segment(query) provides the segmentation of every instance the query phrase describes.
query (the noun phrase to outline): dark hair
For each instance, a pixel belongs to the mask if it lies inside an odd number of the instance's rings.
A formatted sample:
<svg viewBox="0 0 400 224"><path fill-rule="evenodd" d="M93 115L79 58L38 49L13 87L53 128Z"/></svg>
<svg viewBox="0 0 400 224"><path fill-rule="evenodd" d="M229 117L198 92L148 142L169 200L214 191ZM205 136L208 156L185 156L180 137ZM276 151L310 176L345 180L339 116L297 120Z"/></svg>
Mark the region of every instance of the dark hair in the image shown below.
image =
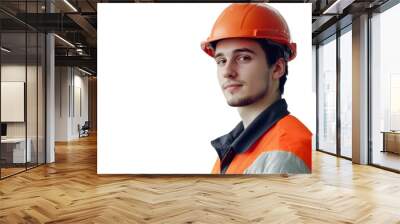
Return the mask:
<svg viewBox="0 0 400 224"><path fill-rule="evenodd" d="M283 76L279 79L279 90L281 94L281 96L284 92L284 86L286 82L288 73L288 67L287 62L290 55L290 50L288 47L266 39L253 39L258 43L259 43L264 52L266 56L266 60L268 65L271 66L275 64L279 58L283 58L285 61L285 72ZM216 41L211 43L211 45L215 50L218 41Z"/></svg>
<svg viewBox="0 0 400 224"><path fill-rule="evenodd" d="M287 47L277 43L264 39L255 39L260 45L262 49L263 49L266 56L266 60L269 66L270 66L274 65L277 61L278 59L283 58L285 61L285 73L280 77L279 82L279 90L281 94L281 96L284 92L284 86L286 82L288 73L288 67L287 62L289 57L289 53L290 51Z"/></svg>

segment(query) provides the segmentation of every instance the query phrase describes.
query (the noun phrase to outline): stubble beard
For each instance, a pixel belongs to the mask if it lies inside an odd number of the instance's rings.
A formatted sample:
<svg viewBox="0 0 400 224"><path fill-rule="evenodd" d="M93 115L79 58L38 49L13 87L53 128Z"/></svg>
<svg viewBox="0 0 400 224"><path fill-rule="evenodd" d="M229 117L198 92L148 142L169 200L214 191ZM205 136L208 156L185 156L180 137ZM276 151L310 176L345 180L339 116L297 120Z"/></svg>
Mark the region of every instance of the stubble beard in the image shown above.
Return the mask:
<svg viewBox="0 0 400 224"><path fill-rule="evenodd" d="M256 102L265 97L266 94L268 94L268 87L266 86L263 91L260 91L256 94L252 96L248 96L240 98L234 98L227 100L228 105L234 107L241 107L250 105Z"/></svg>

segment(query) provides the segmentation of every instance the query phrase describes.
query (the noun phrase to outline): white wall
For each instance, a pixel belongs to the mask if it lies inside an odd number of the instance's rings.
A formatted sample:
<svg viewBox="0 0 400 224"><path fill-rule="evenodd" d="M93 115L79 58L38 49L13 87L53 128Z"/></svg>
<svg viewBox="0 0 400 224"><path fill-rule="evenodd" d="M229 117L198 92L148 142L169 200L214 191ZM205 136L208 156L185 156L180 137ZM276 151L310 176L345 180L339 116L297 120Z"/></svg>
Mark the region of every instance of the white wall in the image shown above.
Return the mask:
<svg viewBox="0 0 400 224"><path fill-rule="evenodd" d="M77 112L75 115L77 123L83 124L86 121L88 121L88 78L87 76L75 75L75 79L74 83L75 87L76 87L80 88L81 92L81 99L80 97L81 103L81 110L82 110L81 114L77 114ZM82 74L84 73L80 73L78 74ZM75 72L77 71L76 69Z"/></svg>
<svg viewBox="0 0 400 224"><path fill-rule="evenodd" d="M24 65L14 64L10 64L8 65L2 65L1 68L1 80L4 81L20 81L25 82L26 70L25 63ZM25 122L7 122L7 137L25 137ZM31 74L30 70L32 70L32 67L28 66L28 74ZM7 108L1 108L1 110L5 110Z"/></svg>
<svg viewBox="0 0 400 224"><path fill-rule="evenodd" d="M83 125L84 122L88 120L88 78L81 72L75 68L69 67L56 67L55 100L55 118L56 122L55 141L67 141L79 138L78 128L78 124ZM82 112L80 114L78 105L81 105ZM80 93L81 97L78 97Z"/></svg>
<svg viewBox="0 0 400 224"><path fill-rule="evenodd" d="M1 66L1 81L4 82L15 82L13 81L21 82L25 82L26 84L26 68L28 72L28 74L32 74L33 67L31 66L25 67L25 63L24 65L16 64L6 64ZM21 137L25 136L25 127L24 122L8 122L7 133L9 137ZM1 108L1 110L7 110L7 108Z"/></svg>
<svg viewBox="0 0 400 224"><path fill-rule="evenodd" d="M69 110L68 112L69 106L69 98L68 94L69 90L68 91L70 80L69 71L69 67L56 67L55 70L55 141L68 141L68 124Z"/></svg>
<svg viewBox="0 0 400 224"><path fill-rule="evenodd" d="M1 65L1 81L5 82L10 81L26 82L25 78L27 73L28 76L29 84L35 86L36 86L35 78L30 76L36 76L36 66L29 66L25 67L25 65L13 64L6 65ZM36 88L27 88L27 97L28 95L27 103L29 108L27 112L27 116L29 124L28 125L28 138L30 133L36 133L36 118L37 120L36 114L36 110L37 104L32 98L36 99ZM7 137L25 137L25 122L7 122ZM2 110L6 110L8 108L1 108ZM34 120L34 124L30 123ZM31 102L35 102L32 105Z"/></svg>
<svg viewBox="0 0 400 224"><path fill-rule="evenodd" d="M7 137L12 138L19 138L27 136L31 141L32 161L36 162L37 154L36 155L37 149L39 154L39 163L44 163L44 136L45 132L44 127L45 123L44 110L44 97L45 88L43 79L44 77L41 66L35 66L15 63L13 64L3 64L1 67L2 82L22 82L26 83L26 105L22 106L22 113L26 113L27 117L26 121L20 122L7 122ZM10 109L2 107L2 111Z"/></svg>

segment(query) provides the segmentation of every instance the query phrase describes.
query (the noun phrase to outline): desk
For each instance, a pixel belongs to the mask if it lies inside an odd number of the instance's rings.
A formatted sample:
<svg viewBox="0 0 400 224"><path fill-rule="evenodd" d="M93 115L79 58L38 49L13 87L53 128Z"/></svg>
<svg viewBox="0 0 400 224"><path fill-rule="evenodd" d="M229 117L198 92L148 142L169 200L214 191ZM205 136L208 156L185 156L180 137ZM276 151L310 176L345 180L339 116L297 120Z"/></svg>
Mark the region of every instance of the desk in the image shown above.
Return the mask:
<svg viewBox="0 0 400 224"><path fill-rule="evenodd" d="M8 138L4 139L1 139L2 151L1 153L3 158L4 159L9 163L20 163L31 162L31 146L32 142L30 138L27 138L28 146L26 151L27 155L25 153L25 138Z"/></svg>
<svg viewBox="0 0 400 224"><path fill-rule="evenodd" d="M383 151L381 152L391 152L395 153L400 154L400 131L384 131L380 133L383 133Z"/></svg>

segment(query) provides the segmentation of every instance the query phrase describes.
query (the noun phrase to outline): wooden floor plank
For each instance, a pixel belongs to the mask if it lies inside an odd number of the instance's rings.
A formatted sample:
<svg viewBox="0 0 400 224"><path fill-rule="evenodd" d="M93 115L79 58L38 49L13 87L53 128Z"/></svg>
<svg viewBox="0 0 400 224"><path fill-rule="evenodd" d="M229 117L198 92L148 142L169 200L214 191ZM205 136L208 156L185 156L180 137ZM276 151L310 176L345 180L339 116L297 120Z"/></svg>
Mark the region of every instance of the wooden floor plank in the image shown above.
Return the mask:
<svg viewBox="0 0 400 224"><path fill-rule="evenodd" d="M218 177L207 175L96 175L96 160L97 142L96 135L75 141L56 144L56 163L42 166L0 181L0 223L400 223L400 175L373 167L353 164L349 161L318 152L313 153L313 173L309 175L296 175L284 176L276 175L224 176Z"/></svg>

